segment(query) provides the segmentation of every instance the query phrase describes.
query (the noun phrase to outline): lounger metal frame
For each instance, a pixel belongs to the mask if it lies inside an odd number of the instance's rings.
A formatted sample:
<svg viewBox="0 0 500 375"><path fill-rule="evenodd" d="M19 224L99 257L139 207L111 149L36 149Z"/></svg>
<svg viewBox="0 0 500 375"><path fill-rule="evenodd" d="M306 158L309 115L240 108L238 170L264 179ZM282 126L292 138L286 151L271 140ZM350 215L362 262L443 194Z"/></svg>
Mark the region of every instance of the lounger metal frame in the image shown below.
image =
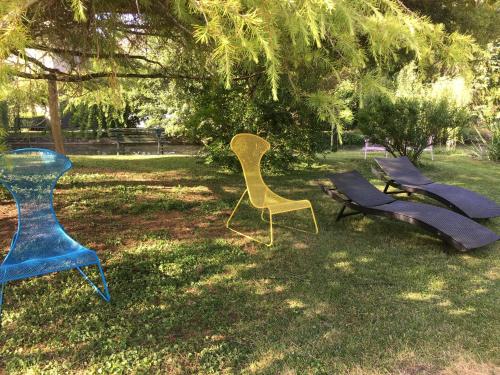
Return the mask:
<svg viewBox="0 0 500 375"><path fill-rule="evenodd" d="M379 210L375 207L369 207L358 205L336 189L327 187L321 184L320 186L323 192L335 200L343 204L339 212L336 217L336 221L349 216L360 214L366 215L367 214L387 217L399 220L422 228L436 235L440 239L449 244L459 251L465 252L469 250L456 241L450 236L444 233L438 229L418 219L406 215ZM349 208L355 212L345 213L345 208Z"/></svg>
<svg viewBox="0 0 500 375"><path fill-rule="evenodd" d="M409 196L414 193L428 196L431 198L436 200L448 208L464 216L468 217L470 216L458 207L440 195L431 192L427 190L421 188L417 185L408 185L399 183L394 180L389 178L384 172L375 168L372 168L372 173L382 180L386 184L383 191L384 193L396 195L397 194L406 194ZM395 188L400 190L392 191L388 191L389 187Z"/></svg>

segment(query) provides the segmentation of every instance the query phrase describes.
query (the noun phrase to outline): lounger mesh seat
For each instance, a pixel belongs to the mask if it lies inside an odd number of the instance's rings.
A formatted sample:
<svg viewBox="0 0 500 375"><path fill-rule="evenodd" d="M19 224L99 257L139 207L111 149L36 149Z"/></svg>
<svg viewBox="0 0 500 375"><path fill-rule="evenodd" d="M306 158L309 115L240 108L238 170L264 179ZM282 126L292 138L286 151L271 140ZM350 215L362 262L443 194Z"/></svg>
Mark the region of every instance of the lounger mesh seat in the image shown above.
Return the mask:
<svg viewBox="0 0 500 375"><path fill-rule="evenodd" d="M439 201L454 210L473 219L485 219L500 216L500 206L493 201L475 192L456 186L436 183L420 173L407 157L401 157L390 159L375 158L377 163L387 176L385 192L391 186L401 189L404 192L425 194Z"/></svg>
<svg viewBox="0 0 500 375"><path fill-rule="evenodd" d="M342 202L344 206L338 218L342 217L346 205L357 212L362 213L389 216L412 224L416 224L434 233L461 251L465 251L491 244L500 239L498 235L487 228L465 217L447 209L426 204L396 200L391 196L383 193L370 184L357 170L343 173L333 174L328 176L336 187L336 190L322 187L331 197Z"/></svg>

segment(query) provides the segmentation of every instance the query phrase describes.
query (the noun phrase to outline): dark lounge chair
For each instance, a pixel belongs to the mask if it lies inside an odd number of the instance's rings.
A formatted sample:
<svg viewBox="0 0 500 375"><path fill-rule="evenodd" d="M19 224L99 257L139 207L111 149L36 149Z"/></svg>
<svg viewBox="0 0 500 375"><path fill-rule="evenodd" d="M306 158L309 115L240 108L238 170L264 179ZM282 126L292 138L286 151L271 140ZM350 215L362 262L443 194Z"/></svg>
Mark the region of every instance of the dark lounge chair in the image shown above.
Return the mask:
<svg viewBox="0 0 500 375"><path fill-rule="evenodd" d="M435 199L457 212L472 219L486 219L500 216L500 206L493 201L475 192L456 186L436 183L420 173L407 157L400 157L388 159L375 158L375 160L382 170L385 175L380 176L385 180L386 184L384 192L389 194L408 193L417 193L426 195ZM401 190L388 192L389 185Z"/></svg>
<svg viewBox="0 0 500 375"><path fill-rule="evenodd" d="M328 176L336 188L329 188L325 186L321 186L324 192L337 201L342 202L343 206L337 216L337 221L344 217L357 214L370 214L391 217L408 223L417 225L437 235L442 239L460 251L467 251L491 244L500 239L496 233L466 217L444 208L426 204L396 200L391 196L383 193L376 188L357 171L352 171L343 173L333 174ZM354 211L345 214L346 206Z"/></svg>

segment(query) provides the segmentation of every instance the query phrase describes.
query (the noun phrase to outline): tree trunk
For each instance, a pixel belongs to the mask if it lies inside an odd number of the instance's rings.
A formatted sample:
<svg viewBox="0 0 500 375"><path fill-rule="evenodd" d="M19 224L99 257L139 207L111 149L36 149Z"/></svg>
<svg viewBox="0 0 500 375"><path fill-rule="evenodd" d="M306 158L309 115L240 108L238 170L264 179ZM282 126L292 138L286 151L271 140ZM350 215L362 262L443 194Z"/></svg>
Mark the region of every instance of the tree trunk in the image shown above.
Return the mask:
<svg viewBox="0 0 500 375"><path fill-rule="evenodd" d="M56 151L62 154L65 154L64 146L64 142L62 132L61 122L59 114L59 106L58 95L57 82L54 80L48 80L48 101L50 118L51 130L53 140Z"/></svg>
<svg viewBox="0 0 500 375"><path fill-rule="evenodd" d="M339 149L339 141L337 124L333 124L332 122L331 126L330 137L330 151L333 152L337 152Z"/></svg>

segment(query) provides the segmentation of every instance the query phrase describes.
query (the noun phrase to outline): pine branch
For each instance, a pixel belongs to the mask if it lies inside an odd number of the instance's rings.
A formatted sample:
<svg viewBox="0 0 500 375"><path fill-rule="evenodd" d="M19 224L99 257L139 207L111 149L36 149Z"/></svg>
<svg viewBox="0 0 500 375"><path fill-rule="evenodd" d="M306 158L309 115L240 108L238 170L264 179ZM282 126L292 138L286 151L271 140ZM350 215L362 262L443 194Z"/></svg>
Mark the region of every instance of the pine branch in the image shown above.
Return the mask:
<svg viewBox="0 0 500 375"><path fill-rule="evenodd" d="M29 73L20 71L16 71L12 73L15 76L28 79L39 80L53 80L61 82L73 83L78 82L84 82L96 79L113 77L120 78L132 78L155 79L161 78L162 79L184 79L198 81L208 80L209 78L200 77L177 74L170 74L158 72L152 73L126 73L104 72L98 72L80 75L74 75L63 73L63 75L58 75L63 72L53 73Z"/></svg>
<svg viewBox="0 0 500 375"><path fill-rule="evenodd" d="M99 58L107 59L118 58L130 59L141 60L149 63L159 65L161 68L165 68L161 63L155 60L150 59L142 55L134 55L123 53L111 53L113 54L100 53L86 52L46 46L37 44L32 44L27 47L30 48L50 52L58 54L68 54L74 56L80 57Z"/></svg>
<svg viewBox="0 0 500 375"><path fill-rule="evenodd" d="M22 54L21 52L17 51L11 51L11 53L17 56L18 56L27 62L30 62L39 67L43 69L43 70L52 74L57 74L68 75L68 73L66 73L60 70L55 68L51 68L45 65L40 61L26 54Z"/></svg>
<svg viewBox="0 0 500 375"><path fill-rule="evenodd" d="M177 79L199 81L207 81L213 79L213 77L203 77L180 74L175 74L159 72L139 73L127 73L105 72L97 72L80 75L64 73L56 69L50 69L54 72L46 73L31 73L20 71L13 72L12 75L23 78L37 80L53 80L61 82L73 83L78 82L84 82L96 79L114 77L118 78L149 79ZM236 77L232 80L236 81L247 80L264 73L264 71L259 71L249 75Z"/></svg>

